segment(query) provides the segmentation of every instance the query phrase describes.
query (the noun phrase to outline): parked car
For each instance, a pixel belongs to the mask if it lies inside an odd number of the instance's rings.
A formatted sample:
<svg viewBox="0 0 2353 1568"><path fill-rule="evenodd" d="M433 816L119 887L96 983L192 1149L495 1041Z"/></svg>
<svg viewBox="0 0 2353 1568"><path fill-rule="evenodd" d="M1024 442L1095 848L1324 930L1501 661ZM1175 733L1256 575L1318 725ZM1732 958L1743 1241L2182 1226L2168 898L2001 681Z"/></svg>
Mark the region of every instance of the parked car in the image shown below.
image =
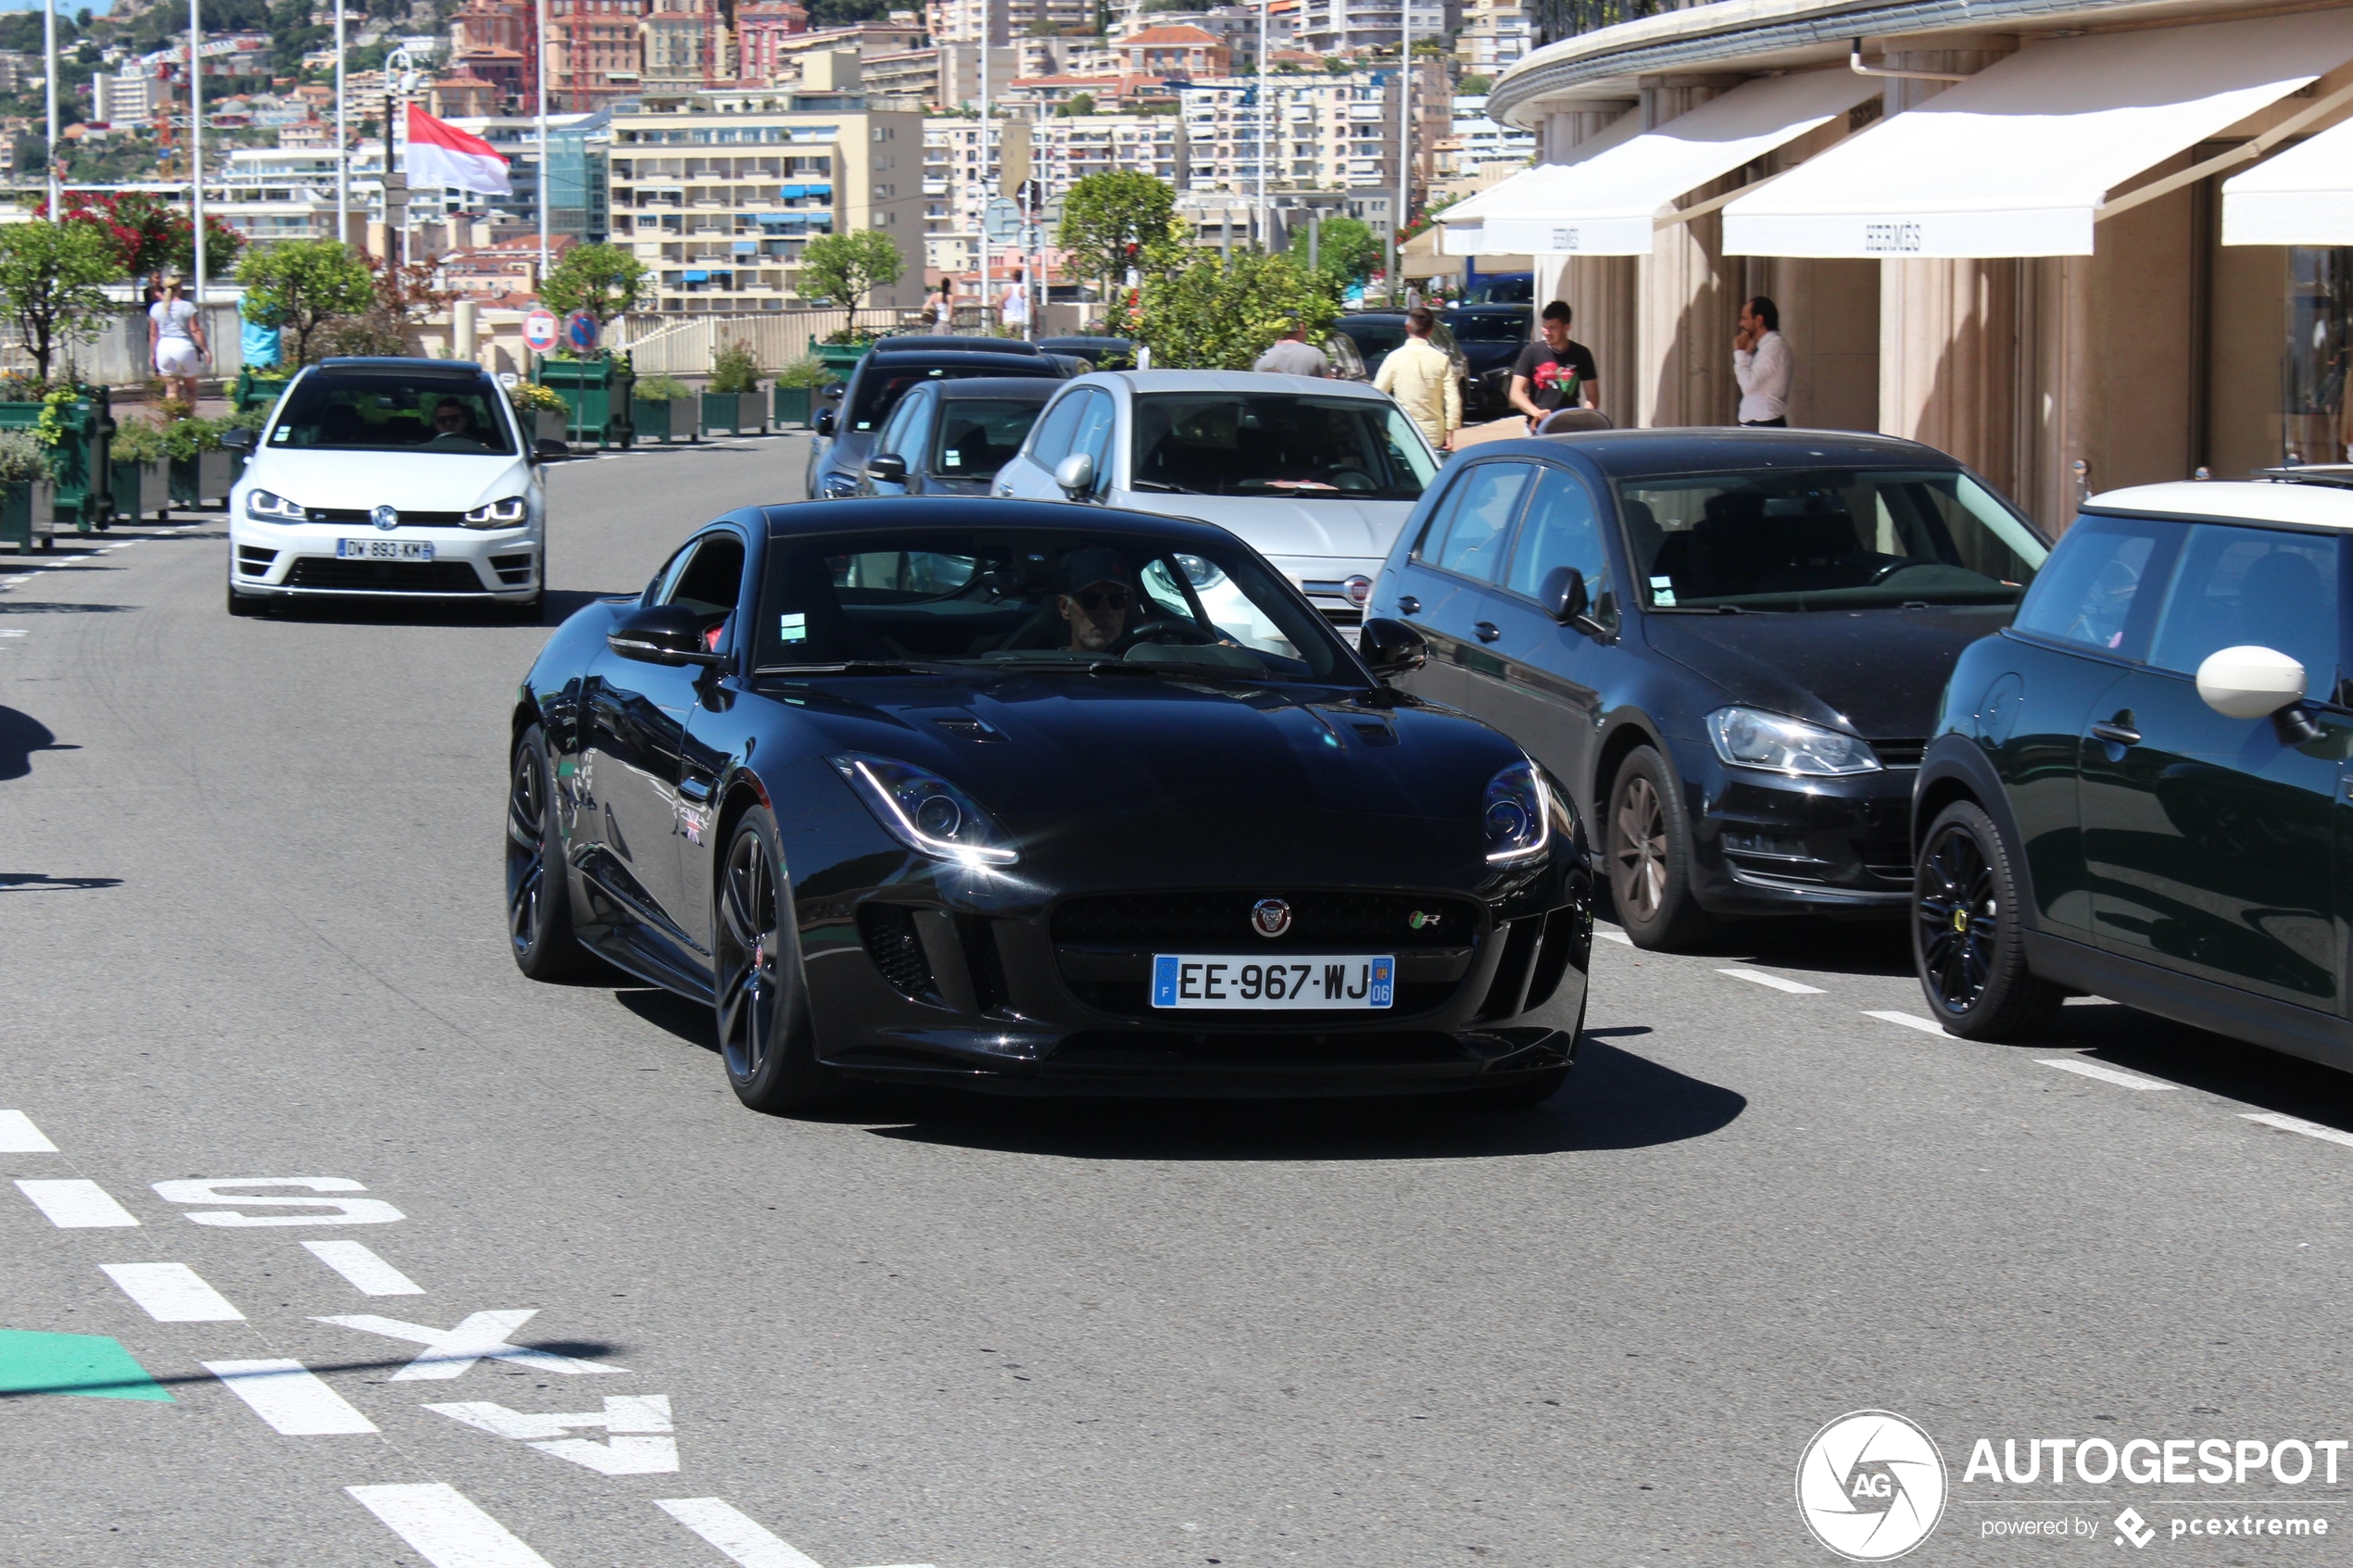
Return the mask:
<svg viewBox="0 0 2353 1568"><path fill-rule="evenodd" d="M1465 305L1491 304L1532 305L1534 298L1534 277L1532 272L1518 271L1478 275L1466 284L1458 302Z"/></svg>
<svg viewBox="0 0 2353 1568"><path fill-rule="evenodd" d="M1444 322L1466 364L1466 418L1494 419L1510 412L1509 388L1513 364L1533 338L1533 308L1525 305L1496 304L1459 307L1447 313Z"/></svg>
<svg viewBox="0 0 2353 1568"><path fill-rule="evenodd" d="M1120 337L1097 335L1068 335L1039 339L1037 345L1043 352L1085 359L1090 369L1121 368L1134 363L1136 344L1131 340Z"/></svg>
<svg viewBox="0 0 2353 1568"><path fill-rule="evenodd" d="M505 888L512 957L535 980L580 975L591 954L705 1007L729 1085L748 1106L793 1114L819 1109L850 1078L995 1092L1282 1096L1448 1094L1509 1106L1544 1099L1567 1079L1583 1015L1592 889L1580 827L1517 745L1465 717L1399 701L1262 558L1218 527L1095 507L936 498L742 508L695 532L638 595L590 601L553 634L525 679L512 713ZM1256 609L1263 633L1214 617L1188 583L1211 575Z"/></svg>
<svg viewBox="0 0 2353 1568"><path fill-rule="evenodd" d="M1355 312L1342 317L1331 328L1332 336L1348 340L1345 347L1327 341L1327 352L1334 360L1333 375L1340 379L1370 381L1378 371L1382 361L1406 339L1404 311ZM1431 342L1454 361L1456 373L1467 387L1472 369L1442 319L1434 325Z"/></svg>
<svg viewBox="0 0 2353 1568"><path fill-rule="evenodd" d="M1029 377L1059 382L1071 374L1072 361L1043 354L1026 342L998 349L994 340L932 336L882 340L858 362L848 382L824 390L830 406L816 412L804 487L808 498L838 498L857 494L874 437L908 389L926 382L983 377Z"/></svg>
<svg viewBox="0 0 2353 1568"><path fill-rule="evenodd" d="M250 455L229 497L228 614L245 617L294 599L391 596L501 603L535 619L545 584L545 499L538 462L565 449L551 440L543 453L497 383L477 364L413 358L332 358L299 371L278 400L262 432L231 431L223 443Z"/></svg>
<svg viewBox="0 0 2353 1568"><path fill-rule="evenodd" d="M1015 458L1000 471L996 494L1032 499L1070 500L1201 519L1228 529L1269 558L1337 623L1354 624L1388 547L1438 468L1439 457L1392 399L1364 385L1321 379L1230 371L1111 371L1081 377L1062 388Z"/></svg>
<svg viewBox="0 0 2353 1568"><path fill-rule="evenodd" d="M2343 850L2348 755L2353 755L2353 633L2347 626L2353 471L2288 470L2271 482L2165 483L2112 492L2088 500L2005 631L1967 649L1949 682L1915 792L1915 948L1928 1005L1947 1031L1973 1039L2031 1035L2070 990L2090 992L2197 1026L2340 1067L2353 1067L2345 938L2353 896Z"/></svg>
<svg viewBox="0 0 2353 1568"><path fill-rule="evenodd" d="M909 390L877 435L868 458L860 493L872 495L986 495L1000 468L1017 451L1057 386L1054 382L1033 378L984 378L925 383Z"/></svg>
<svg viewBox="0 0 2353 1568"><path fill-rule="evenodd" d="M1669 948L1696 939L1713 917L1819 912L1900 917L1911 900L1912 853L1906 828L1913 780L1945 679L1964 647L2005 625L2049 546L2029 522L1953 458L1906 440L1819 432L1711 429L1633 431L1486 442L1454 459L1402 533L1372 591L1367 617L1412 624L1433 650L1406 689L1483 718L1512 734L1561 780L1595 827L1620 923L1637 946Z"/></svg>

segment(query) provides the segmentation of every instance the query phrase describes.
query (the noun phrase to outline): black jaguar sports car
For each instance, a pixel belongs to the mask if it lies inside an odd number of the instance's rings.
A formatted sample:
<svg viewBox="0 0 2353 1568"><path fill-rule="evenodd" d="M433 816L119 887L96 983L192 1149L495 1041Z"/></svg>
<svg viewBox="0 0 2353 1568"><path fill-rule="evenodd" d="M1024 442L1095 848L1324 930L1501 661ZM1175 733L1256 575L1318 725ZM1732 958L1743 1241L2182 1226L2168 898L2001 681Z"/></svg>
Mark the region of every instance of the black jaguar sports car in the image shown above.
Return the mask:
<svg viewBox="0 0 2353 1568"><path fill-rule="evenodd" d="M1394 621L1367 626L1360 658L1277 570L1212 525L1073 505L935 498L744 508L698 531L638 595L590 604L557 631L522 686L514 712L506 881L513 953L526 975L556 979L598 956L643 979L711 1004L729 1080L747 1105L784 1112L819 1108L852 1078L1046 1092L1296 1096L1457 1091L1501 1103L1538 1101L1559 1088L1573 1060L1590 958L1592 883L1581 827L1563 790L1512 741L1474 720L1390 689L1381 679L1422 657L1420 636Z"/></svg>

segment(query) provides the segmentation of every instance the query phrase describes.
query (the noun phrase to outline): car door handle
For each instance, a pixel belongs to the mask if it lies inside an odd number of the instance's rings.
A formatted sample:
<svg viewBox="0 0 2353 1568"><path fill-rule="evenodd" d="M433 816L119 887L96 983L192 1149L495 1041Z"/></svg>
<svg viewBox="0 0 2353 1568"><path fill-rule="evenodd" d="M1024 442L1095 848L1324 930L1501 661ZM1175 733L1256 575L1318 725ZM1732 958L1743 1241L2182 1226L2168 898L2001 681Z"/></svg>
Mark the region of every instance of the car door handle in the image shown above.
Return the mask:
<svg viewBox="0 0 2353 1568"><path fill-rule="evenodd" d="M1474 629L1480 641L1490 643L1498 640L1502 634L1501 629L1492 622L1483 621L1476 623Z"/></svg>
<svg viewBox="0 0 2353 1568"><path fill-rule="evenodd" d="M1422 606L1417 597L1411 596L1402 596L1397 602L1400 612L1405 615L1415 615L1420 612Z"/></svg>
<svg viewBox="0 0 2353 1568"><path fill-rule="evenodd" d="M2094 737L2109 744L2129 746L2139 745L2142 739L2140 732L2131 727L2129 716L2120 716L2120 721L2100 721L2092 724L2091 733Z"/></svg>

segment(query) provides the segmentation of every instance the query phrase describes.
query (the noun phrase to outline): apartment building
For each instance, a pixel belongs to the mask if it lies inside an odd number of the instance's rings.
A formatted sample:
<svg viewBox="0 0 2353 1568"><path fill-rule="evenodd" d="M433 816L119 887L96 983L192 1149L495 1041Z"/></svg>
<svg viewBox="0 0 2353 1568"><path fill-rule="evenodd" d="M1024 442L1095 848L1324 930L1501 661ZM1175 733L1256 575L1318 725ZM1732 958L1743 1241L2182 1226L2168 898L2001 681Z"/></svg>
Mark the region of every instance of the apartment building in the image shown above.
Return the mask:
<svg viewBox="0 0 2353 1568"><path fill-rule="evenodd" d="M799 257L810 237L871 228L893 238L906 264L900 283L876 293L869 304L914 306L923 290L925 120L918 113L868 109L855 94L736 90L661 94L616 109L612 119L610 217L612 243L629 245L658 278L658 309L675 314L758 312L808 303L799 289Z"/></svg>
<svg viewBox="0 0 2353 1568"><path fill-rule="evenodd" d="M1537 27L1534 7L1518 0L1466 0L1462 8L1462 29L1456 39L1455 55L1466 73L1491 77L1502 72L1536 47Z"/></svg>
<svg viewBox="0 0 2353 1568"><path fill-rule="evenodd" d="M641 90L648 94L699 91L736 80L733 33L720 0L646 0L647 8L640 21L643 41Z"/></svg>
<svg viewBox="0 0 2353 1568"><path fill-rule="evenodd" d="M1074 183L1090 174L1120 170L1147 173L1182 189L1188 170L1184 124L1174 115L1100 114L1022 120L1030 136L1033 176L1040 181L1046 203L1058 204ZM998 193L997 183L982 179L981 122L976 117L936 117L925 121L924 207L926 266L937 272L964 272L977 266L977 239L987 201ZM999 119L991 145L1001 150L1006 120Z"/></svg>
<svg viewBox="0 0 2353 1568"><path fill-rule="evenodd" d="M1275 76L1268 79L1268 101L1263 107L1252 99L1256 82L1241 78L1201 82L1183 95L1183 121L1189 157L1189 190L1254 192L1258 183L1262 133L1265 140L1266 182L1270 190L1340 190L1361 186L1393 185L1396 172L1397 114L1393 74L1359 72L1344 76Z"/></svg>
<svg viewBox="0 0 2353 1568"><path fill-rule="evenodd" d="M547 0L549 101L552 110L591 112L638 92L641 84L644 56L643 19L648 0Z"/></svg>
<svg viewBox="0 0 2353 1568"><path fill-rule="evenodd" d="M778 78L785 43L809 31L808 10L790 0L750 0L737 5L736 12L738 56L738 79L745 84L774 83Z"/></svg>
<svg viewBox="0 0 2353 1568"><path fill-rule="evenodd" d="M1457 0L1302 0L1297 36L1302 46L1320 56L1353 56L1378 51L1394 52L1400 44L1401 27L1409 20L1415 40L1436 40L1452 29L1461 15Z"/></svg>

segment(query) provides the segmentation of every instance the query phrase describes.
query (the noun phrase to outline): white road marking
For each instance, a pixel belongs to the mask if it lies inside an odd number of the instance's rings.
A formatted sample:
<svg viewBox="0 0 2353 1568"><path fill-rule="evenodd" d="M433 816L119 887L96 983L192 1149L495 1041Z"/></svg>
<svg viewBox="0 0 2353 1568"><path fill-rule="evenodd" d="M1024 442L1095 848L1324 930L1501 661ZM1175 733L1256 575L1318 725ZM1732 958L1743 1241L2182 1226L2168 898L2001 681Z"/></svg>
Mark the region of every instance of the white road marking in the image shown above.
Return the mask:
<svg viewBox="0 0 2353 1568"><path fill-rule="evenodd" d="M674 1473L680 1467L668 1396L607 1396L603 1412L545 1414L517 1411L492 1401L428 1404L425 1408L498 1436L514 1440L555 1439L531 1442L530 1447L608 1475ZM601 1427L610 1434L606 1444L564 1436L577 1427Z"/></svg>
<svg viewBox="0 0 2353 1568"><path fill-rule="evenodd" d="M1741 968L1724 968L1718 972L1722 974L1793 995L1825 995L1822 989L1755 970Z"/></svg>
<svg viewBox="0 0 2353 1568"><path fill-rule="evenodd" d="M131 1299L158 1323L245 1322L245 1315L187 1265L173 1261L101 1265L101 1269Z"/></svg>
<svg viewBox="0 0 2353 1568"><path fill-rule="evenodd" d="M303 1246L356 1288L371 1297L422 1295L425 1291L364 1245L353 1240L307 1240Z"/></svg>
<svg viewBox="0 0 2353 1568"><path fill-rule="evenodd" d="M316 1193L349 1193L368 1190L359 1182L347 1178L269 1178L181 1179L154 1183L153 1189L168 1201L185 1204L211 1202L233 1203L250 1208L322 1210L330 1212L255 1215L234 1210L204 1210L185 1215L192 1222L202 1225L224 1227L266 1227L393 1223L405 1218L393 1205L377 1199L272 1197L220 1190L233 1187L295 1187Z"/></svg>
<svg viewBox="0 0 2353 1568"><path fill-rule="evenodd" d="M1944 1037L1949 1037L1942 1026L1929 1019L1895 1010L1866 1010L1862 1015Z"/></svg>
<svg viewBox="0 0 2353 1568"><path fill-rule="evenodd" d="M375 1424L296 1360L258 1360L200 1362L278 1433L288 1436L355 1435L378 1432Z"/></svg>
<svg viewBox="0 0 2353 1568"><path fill-rule="evenodd" d="M2153 1091L2176 1089L2178 1085L2151 1079L2077 1058L2064 1057L2053 1059L2035 1059L2039 1064L2137 1090Z"/></svg>
<svg viewBox="0 0 2353 1568"><path fill-rule="evenodd" d="M715 1498L660 1499L655 1503L742 1568L822 1568L819 1564L724 1501Z"/></svg>
<svg viewBox="0 0 2353 1568"><path fill-rule="evenodd" d="M2295 1133L2353 1148L2353 1133L2276 1112L2241 1113L2246 1119L2281 1130Z"/></svg>
<svg viewBox="0 0 2353 1568"><path fill-rule="evenodd" d="M57 1146L45 1136L24 1112L15 1110L0 1110L0 1153L38 1153L57 1152Z"/></svg>
<svg viewBox="0 0 2353 1568"><path fill-rule="evenodd" d="M29 636L29 630L0 630L0 638L19 638Z"/></svg>
<svg viewBox="0 0 2353 1568"><path fill-rule="evenodd" d="M424 1345L427 1350L391 1376L390 1381L447 1380L461 1376L477 1360L493 1359L568 1375L626 1372L623 1367L597 1365L550 1352L510 1345L506 1337L537 1314L538 1309L474 1311L452 1329L443 1330L370 1314L317 1317L312 1320Z"/></svg>
<svg viewBox="0 0 2353 1568"><path fill-rule="evenodd" d="M547 1562L455 1488L445 1484L352 1486L345 1489L436 1568L551 1568Z"/></svg>
<svg viewBox="0 0 2353 1568"><path fill-rule="evenodd" d="M1630 947L1634 945L1630 937L1621 931L1601 928L1597 928L1596 934L1604 939L1625 946Z"/></svg>
<svg viewBox="0 0 2353 1568"><path fill-rule="evenodd" d="M76 1179L19 1181L15 1185L58 1228L132 1227L140 1223L94 1181Z"/></svg>

